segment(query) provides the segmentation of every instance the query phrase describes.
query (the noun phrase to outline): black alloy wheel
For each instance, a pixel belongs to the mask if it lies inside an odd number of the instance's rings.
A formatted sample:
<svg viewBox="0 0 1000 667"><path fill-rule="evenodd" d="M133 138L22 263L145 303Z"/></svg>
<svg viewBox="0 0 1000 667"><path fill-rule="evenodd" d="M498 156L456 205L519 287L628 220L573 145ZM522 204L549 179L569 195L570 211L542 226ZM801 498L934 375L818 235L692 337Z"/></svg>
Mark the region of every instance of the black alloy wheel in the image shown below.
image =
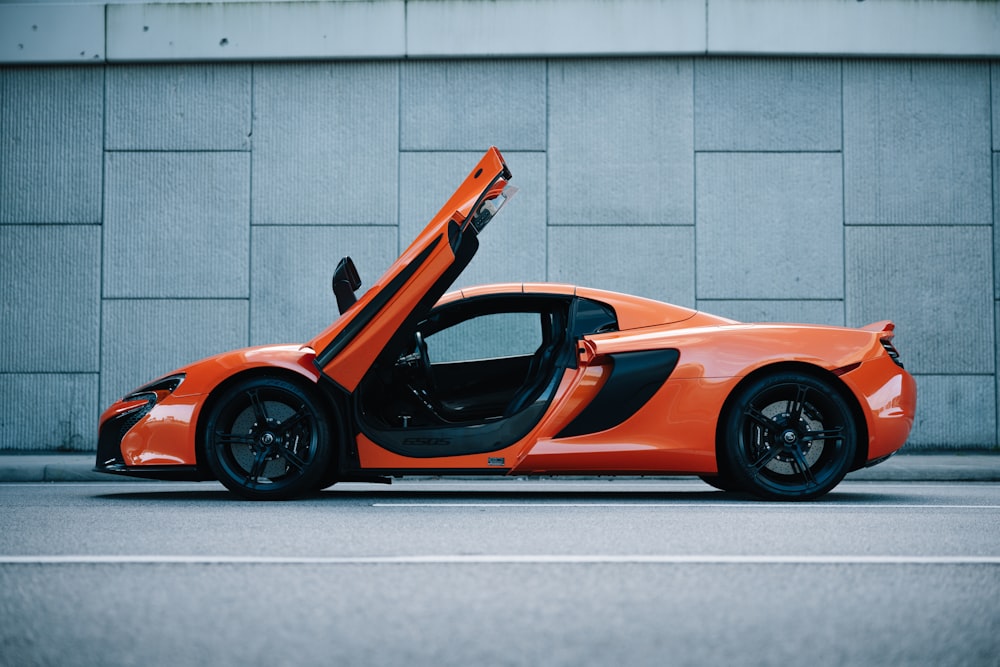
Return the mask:
<svg viewBox="0 0 1000 667"><path fill-rule="evenodd" d="M321 404L311 392L298 384L276 378L258 377L240 381L225 390L214 403L205 425L204 436L206 459L217 478L231 491L245 498L257 500L281 500L293 498L317 489L326 475L331 457L329 434Z"/></svg>
<svg viewBox="0 0 1000 667"><path fill-rule="evenodd" d="M853 413L841 393L829 382L805 373L785 372L759 378L740 389L725 417L723 457L720 463L739 487L762 498L773 500L810 500L826 494L842 480L852 464L857 446L857 430Z"/></svg>

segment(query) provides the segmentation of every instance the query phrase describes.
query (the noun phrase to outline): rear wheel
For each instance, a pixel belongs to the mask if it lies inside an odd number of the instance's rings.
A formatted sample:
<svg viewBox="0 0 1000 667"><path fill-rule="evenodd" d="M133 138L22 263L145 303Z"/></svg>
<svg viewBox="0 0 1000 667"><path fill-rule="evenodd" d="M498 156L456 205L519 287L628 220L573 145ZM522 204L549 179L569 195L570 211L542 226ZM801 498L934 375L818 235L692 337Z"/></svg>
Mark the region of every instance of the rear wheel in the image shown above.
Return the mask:
<svg viewBox="0 0 1000 667"><path fill-rule="evenodd" d="M225 390L214 404L205 425L204 438L207 462L218 479L229 489L242 497L258 500L279 500L293 498L316 489L327 470L331 455L328 428L319 402L310 391L292 382L273 378L260 377L243 380Z"/></svg>
<svg viewBox="0 0 1000 667"><path fill-rule="evenodd" d="M808 500L824 495L839 483L850 468L857 445L857 430L852 410L836 388L826 381L803 373L785 372L759 378L739 390L724 420L724 461L734 481L744 490L769 500Z"/></svg>

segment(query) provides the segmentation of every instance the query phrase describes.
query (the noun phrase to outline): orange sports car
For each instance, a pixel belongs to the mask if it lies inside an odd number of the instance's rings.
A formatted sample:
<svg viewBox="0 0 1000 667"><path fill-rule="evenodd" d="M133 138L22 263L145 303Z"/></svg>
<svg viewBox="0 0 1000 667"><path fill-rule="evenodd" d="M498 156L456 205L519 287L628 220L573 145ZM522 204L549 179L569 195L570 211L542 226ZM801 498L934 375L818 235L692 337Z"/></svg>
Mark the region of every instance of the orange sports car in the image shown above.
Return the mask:
<svg viewBox="0 0 1000 667"><path fill-rule="evenodd" d="M915 384L892 344L894 324L884 320L861 328L780 324L747 324L639 297L562 284L502 284L445 293L477 252L480 234L514 192L510 172L497 148L491 148L414 242L359 299L360 278L348 256L334 270L333 289L341 314L331 325L304 344L256 347L219 354L177 370L115 401L101 417L96 469L110 473L174 480L218 480L236 494L250 499L289 499L342 481L384 482L409 474L559 475L696 475L717 488L777 500L810 500L831 491L847 472L884 461L905 443L914 420Z"/></svg>

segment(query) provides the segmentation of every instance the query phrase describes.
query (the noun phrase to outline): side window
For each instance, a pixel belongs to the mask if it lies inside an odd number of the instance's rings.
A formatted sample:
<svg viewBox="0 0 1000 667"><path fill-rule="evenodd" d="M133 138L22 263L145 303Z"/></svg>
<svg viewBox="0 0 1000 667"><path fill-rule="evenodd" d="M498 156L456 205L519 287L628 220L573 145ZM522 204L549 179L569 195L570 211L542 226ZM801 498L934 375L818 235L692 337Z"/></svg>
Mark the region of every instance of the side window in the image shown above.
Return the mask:
<svg viewBox="0 0 1000 667"><path fill-rule="evenodd" d="M536 312L506 312L487 314L465 320L427 336L428 355L431 363L446 363L532 355L540 346L543 340L540 314Z"/></svg>
<svg viewBox="0 0 1000 667"><path fill-rule="evenodd" d="M616 315L613 309L605 304L580 297L577 304L574 327L574 335L578 337L583 335L603 333L618 330L618 325Z"/></svg>

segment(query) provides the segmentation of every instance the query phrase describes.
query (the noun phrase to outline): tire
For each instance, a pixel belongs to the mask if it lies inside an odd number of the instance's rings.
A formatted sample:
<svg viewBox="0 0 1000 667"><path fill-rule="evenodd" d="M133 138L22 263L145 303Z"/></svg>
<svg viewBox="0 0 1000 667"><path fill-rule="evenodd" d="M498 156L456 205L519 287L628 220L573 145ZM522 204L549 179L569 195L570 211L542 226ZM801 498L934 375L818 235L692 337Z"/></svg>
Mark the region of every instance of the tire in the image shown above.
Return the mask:
<svg viewBox="0 0 1000 667"><path fill-rule="evenodd" d="M702 481L716 489L726 492L733 493L739 493L744 491L735 481L730 475L723 473L720 469L720 474L716 475L698 475Z"/></svg>
<svg viewBox="0 0 1000 667"><path fill-rule="evenodd" d="M765 499L787 501L810 500L826 494L842 480L852 464L857 446L857 428L852 410L836 387L824 380L805 373L783 372L761 377L738 389L724 418L723 466L729 471L733 479L743 490Z"/></svg>
<svg viewBox="0 0 1000 667"><path fill-rule="evenodd" d="M335 464L331 460L331 462L327 469L320 477L313 490L317 492L324 490L335 485L340 479L340 473Z"/></svg>
<svg viewBox="0 0 1000 667"><path fill-rule="evenodd" d="M212 406L203 431L206 459L217 479L236 495L252 500L282 500L294 498L315 490L328 469L331 457L329 431L321 404L311 392L296 383L274 378L258 377L240 381L224 390Z"/></svg>

